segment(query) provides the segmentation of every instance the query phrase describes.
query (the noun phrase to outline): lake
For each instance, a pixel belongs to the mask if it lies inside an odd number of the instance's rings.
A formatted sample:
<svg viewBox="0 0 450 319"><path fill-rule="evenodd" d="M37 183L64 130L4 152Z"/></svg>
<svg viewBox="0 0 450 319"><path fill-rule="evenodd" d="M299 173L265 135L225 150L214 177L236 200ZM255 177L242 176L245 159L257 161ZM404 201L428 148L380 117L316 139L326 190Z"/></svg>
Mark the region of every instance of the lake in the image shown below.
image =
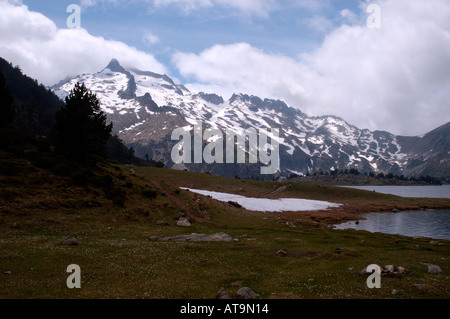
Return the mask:
<svg viewBox="0 0 450 319"><path fill-rule="evenodd" d="M450 210L429 210L425 211L413 211L394 213L371 213L362 215L366 220L360 220L357 226L354 221L342 224L336 226L336 229L345 229L347 228L392 234L398 234L413 237L419 236L440 239L450 239ZM353 188L406 197L443 198L450 198L450 185L444 185L442 186L350 186Z"/></svg>
<svg viewBox="0 0 450 319"><path fill-rule="evenodd" d="M358 226L354 221L336 225L334 229L348 229L365 230L371 232L378 232L390 234L397 234L412 237L420 236L438 239L445 239L450 240L450 210L428 210L426 211L413 211L393 213L372 213L360 215L367 220L360 220Z"/></svg>
<svg viewBox="0 0 450 319"><path fill-rule="evenodd" d="M343 186L345 187L358 189L378 192L381 193L390 194L405 197L414 197L437 198L450 198L450 185L444 185L440 186Z"/></svg>

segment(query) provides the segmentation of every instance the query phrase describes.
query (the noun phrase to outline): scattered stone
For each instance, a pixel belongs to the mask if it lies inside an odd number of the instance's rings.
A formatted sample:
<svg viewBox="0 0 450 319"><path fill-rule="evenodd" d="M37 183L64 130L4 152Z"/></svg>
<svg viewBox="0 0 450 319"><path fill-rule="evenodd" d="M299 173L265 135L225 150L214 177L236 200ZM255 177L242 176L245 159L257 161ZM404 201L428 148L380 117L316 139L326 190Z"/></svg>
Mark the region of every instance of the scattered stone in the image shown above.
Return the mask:
<svg viewBox="0 0 450 319"><path fill-rule="evenodd" d="M131 167L129 171L130 173L130 174L134 175L135 174L135 170L132 168Z"/></svg>
<svg viewBox="0 0 450 319"><path fill-rule="evenodd" d="M428 266L428 272L431 274L439 274L443 273L442 269L439 266L431 264L423 264Z"/></svg>
<svg viewBox="0 0 450 319"><path fill-rule="evenodd" d="M311 278L306 281L309 283L314 283L315 281L315 279Z"/></svg>
<svg viewBox="0 0 450 319"><path fill-rule="evenodd" d="M123 248L123 243L111 243L111 246L117 248Z"/></svg>
<svg viewBox="0 0 450 319"><path fill-rule="evenodd" d="M387 265L383 268L387 271L386 272L390 273L394 273L395 271L395 267L392 265Z"/></svg>
<svg viewBox="0 0 450 319"><path fill-rule="evenodd" d="M383 268L381 268L382 275L403 275L408 273L408 271L406 268L399 266L400 267L395 267L392 265L388 265ZM361 277L362 276L368 276L373 274L373 272L368 272L367 267L360 272Z"/></svg>
<svg viewBox="0 0 450 319"><path fill-rule="evenodd" d="M288 255L286 251L282 250L278 250L277 253L278 256L285 257Z"/></svg>
<svg viewBox="0 0 450 319"><path fill-rule="evenodd" d="M351 267L347 269L350 271L353 271L354 269L355 268Z"/></svg>
<svg viewBox="0 0 450 319"><path fill-rule="evenodd" d="M259 297L259 294L257 294L249 288L247 287L242 287L244 288L240 288L236 293L238 297L246 299L251 299Z"/></svg>
<svg viewBox="0 0 450 319"><path fill-rule="evenodd" d="M177 224L178 226L183 227L191 227L192 225L189 220L185 217L181 217L178 221Z"/></svg>
<svg viewBox="0 0 450 319"><path fill-rule="evenodd" d="M397 295L398 293L398 291L394 289L394 291L393 289L391 293L393 294L391 295Z"/></svg>
<svg viewBox="0 0 450 319"><path fill-rule="evenodd" d="M112 227L108 227L108 230L111 231L114 229Z"/></svg>
<svg viewBox="0 0 450 319"><path fill-rule="evenodd" d="M230 298L228 294L224 288L222 287L218 292L216 296L216 299L222 300L225 299L230 299Z"/></svg>
<svg viewBox="0 0 450 319"><path fill-rule="evenodd" d="M372 272L368 272L367 267L363 269L360 273L361 276L368 276L372 274Z"/></svg>
<svg viewBox="0 0 450 319"><path fill-rule="evenodd" d="M157 236L150 237L149 240L152 241L166 241L189 242L233 242L233 238L227 234L223 233L212 234L212 235L192 233L193 234L187 235L182 235L171 237L162 238Z"/></svg>
<svg viewBox="0 0 450 319"><path fill-rule="evenodd" d="M12 274L12 271L5 271L4 274L8 275Z"/></svg>
<svg viewBox="0 0 450 319"><path fill-rule="evenodd" d="M399 266L397 269L398 274L402 275L408 273L408 270L406 268Z"/></svg>
<svg viewBox="0 0 450 319"><path fill-rule="evenodd" d="M440 242L438 241L430 241L429 244L434 245L439 245Z"/></svg>
<svg viewBox="0 0 450 319"><path fill-rule="evenodd" d="M239 240L240 239L236 238L232 240L235 242L239 242Z"/></svg>
<svg viewBox="0 0 450 319"><path fill-rule="evenodd" d="M78 240L76 238L72 237L65 237L67 238L63 239L62 244L65 245L73 246L78 245Z"/></svg>
<svg viewBox="0 0 450 319"><path fill-rule="evenodd" d="M286 221L286 225L292 228L296 228L296 224L295 226L292 222Z"/></svg>

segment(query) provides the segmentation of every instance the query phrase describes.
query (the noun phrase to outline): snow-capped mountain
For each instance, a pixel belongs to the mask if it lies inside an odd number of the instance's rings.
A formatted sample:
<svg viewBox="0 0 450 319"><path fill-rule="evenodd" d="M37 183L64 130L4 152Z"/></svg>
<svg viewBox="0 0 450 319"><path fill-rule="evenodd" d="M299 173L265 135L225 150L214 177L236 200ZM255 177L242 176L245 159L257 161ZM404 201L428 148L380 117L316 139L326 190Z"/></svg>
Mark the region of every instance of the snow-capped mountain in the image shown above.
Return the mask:
<svg viewBox="0 0 450 319"><path fill-rule="evenodd" d="M449 159L448 124L431 133L442 135L444 139L435 145L427 145L433 138L427 135L423 137L401 137L385 132L360 129L335 116L310 117L278 100L263 99L243 94L235 94L228 101L215 94L196 93L190 92L185 86L176 84L168 76L135 69L125 69L114 58L104 70L94 74L84 74L54 86L53 91L62 99L67 95L77 82L84 82L88 88L97 94L103 109L114 124L114 130L124 142L134 147L137 155L143 157L147 154L153 159L162 161L169 167L175 166L171 159L171 150L178 141L171 141L171 135L174 129L184 127L188 130L199 121L203 123L203 128L214 127L222 131L253 128L258 129L280 128L278 140L280 147L280 172L287 176L291 173L301 175L313 172L355 168L365 172L390 172L401 175L432 174L426 163L431 160L437 163L440 171L449 172ZM262 165L240 165L186 164L183 168L234 177L254 177L259 173L255 170Z"/></svg>

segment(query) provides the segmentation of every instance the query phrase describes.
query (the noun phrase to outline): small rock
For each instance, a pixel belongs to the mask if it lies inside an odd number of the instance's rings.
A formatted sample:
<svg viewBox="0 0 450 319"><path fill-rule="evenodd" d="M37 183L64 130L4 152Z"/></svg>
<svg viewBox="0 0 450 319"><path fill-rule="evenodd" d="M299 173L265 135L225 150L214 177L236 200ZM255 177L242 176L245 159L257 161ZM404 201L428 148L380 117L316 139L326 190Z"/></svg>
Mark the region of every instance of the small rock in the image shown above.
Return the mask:
<svg viewBox="0 0 450 319"><path fill-rule="evenodd" d="M347 269L350 271L353 271L354 269L355 268L351 267Z"/></svg>
<svg viewBox="0 0 450 319"><path fill-rule="evenodd" d="M222 287L218 292L216 296L216 299L220 299L221 300L226 299L230 299L229 295L228 294L224 288Z"/></svg>
<svg viewBox="0 0 450 319"><path fill-rule="evenodd" d="M286 225L292 228L296 228L296 224L295 226L292 222L286 221Z"/></svg>
<svg viewBox="0 0 450 319"><path fill-rule="evenodd" d="M277 253L278 256L285 257L287 256L287 252L283 250L278 250Z"/></svg>
<svg viewBox="0 0 450 319"><path fill-rule="evenodd" d="M149 238L150 241L155 241L159 240L164 241L187 242L233 242L233 238L230 236L222 232L223 233L211 234L213 235L201 234L193 233L189 235L181 235L172 237L168 237L162 238L155 236Z"/></svg>
<svg viewBox="0 0 450 319"><path fill-rule="evenodd" d="M387 265L383 268L389 273L394 273L395 271L395 267L392 265Z"/></svg>
<svg viewBox="0 0 450 319"><path fill-rule="evenodd" d="M4 274L9 275L13 273L10 271L5 271Z"/></svg>
<svg viewBox="0 0 450 319"><path fill-rule="evenodd" d="M361 276L368 276L373 274L373 272L369 272L367 269L367 267L363 269L360 273Z"/></svg>
<svg viewBox="0 0 450 319"><path fill-rule="evenodd" d="M183 227L191 227L192 225L189 220L185 217L181 217L178 221L177 224L178 226Z"/></svg>
<svg viewBox="0 0 450 319"><path fill-rule="evenodd" d="M400 266L397 268L397 272L401 275L405 274L409 271L405 268Z"/></svg>
<svg viewBox="0 0 450 319"><path fill-rule="evenodd" d="M237 296L241 298L248 299L252 299L260 296L257 294L249 288L247 287L242 287L244 288L240 288L237 292Z"/></svg>
<svg viewBox="0 0 450 319"><path fill-rule="evenodd" d="M442 268L436 265L428 264L428 272L431 274L439 274L443 273L442 269L440 269Z"/></svg>
<svg viewBox="0 0 450 319"><path fill-rule="evenodd" d="M111 246L117 248L122 248L123 247L123 243L111 243Z"/></svg>
<svg viewBox="0 0 450 319"><path fill-rule="evenodd" d="M66 237L62 242L63 245L67 245L72 246L78 245L78 240L76 238L72 237Z"/></svg>
<svg viewBox="0 0 450 319"><path fill-rule="evenodd" d="M335 251L336 254L341 254L343 251L343 249L341 248L337 248Z"/></svg>
<svg viewBox="0 0 450 319"><path fill-rule="evenodd" d="M131 173L129 174L135 174L135 171L132 167L129 172Z"/></svg>
<svg viewBox="0 0 450 319"><path fill-rule="evenodd" d="M222 232L220 233L214 234L207 236L205 240L207 241L218 242L232 242L233 240L233 238L227 234Z"/></svg>
<svg viewBox="0 0 450 319"><path fill-rule="evenodd" d="M315 281L315 279L311 278L306 281L309 283L314 283Z"/></svg>
<svg viewBox="0 0 450 319"><path fill-rule="evenodd" d="M430 241L429 244L434 245L438 245L441 243L438 241Z"/></svg>
<svg viewBox="0 0 450 319"><path fill-rule="evenodd" d="M397 295L398 293L398 291L394 289L394 291L393 289L391 293L393 294L391 295Z"/></svg>

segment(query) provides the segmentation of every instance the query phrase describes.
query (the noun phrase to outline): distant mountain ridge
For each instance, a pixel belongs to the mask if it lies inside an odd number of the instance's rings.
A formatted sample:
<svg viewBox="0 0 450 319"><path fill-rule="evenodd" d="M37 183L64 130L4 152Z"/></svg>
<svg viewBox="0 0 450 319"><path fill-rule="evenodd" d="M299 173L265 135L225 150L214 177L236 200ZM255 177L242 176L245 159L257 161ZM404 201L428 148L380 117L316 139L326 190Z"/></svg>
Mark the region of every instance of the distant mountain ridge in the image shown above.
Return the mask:
<svg viewBox="0 0 450 319"><path fill-rule="evenodd" d="M292 174L303 175L320 171L341 170L355 168L362 172L379 172L410 176L427 174L432 176L449 177L450 167L450 150L448 138L450 134L450 122L421 137L408 137L396 136L388 132L360 129L335 116L310 117L278 100L264 99L244 94L235 94L227 101L217 94L192 93L184 85L177 85L169 76L135 69L126 69L114 58L106 68L97 73L79 75L51 88L62 100L77 82L84 82L100 99L103 109L114 124L114 129L121 139L136 150L136 154L142 157L146 155L171 167L175 166L170 157L171 149L178 141L171 141L171 134L174 129L191 126L198 121L203 123L204 128L216 127L222 130L242 128L279 128L281 175L288 176ZM253 178L258 177L259 165L252 164L242 165L187 164L181 167L191 170L211 173L230 177Z"/></svg>

